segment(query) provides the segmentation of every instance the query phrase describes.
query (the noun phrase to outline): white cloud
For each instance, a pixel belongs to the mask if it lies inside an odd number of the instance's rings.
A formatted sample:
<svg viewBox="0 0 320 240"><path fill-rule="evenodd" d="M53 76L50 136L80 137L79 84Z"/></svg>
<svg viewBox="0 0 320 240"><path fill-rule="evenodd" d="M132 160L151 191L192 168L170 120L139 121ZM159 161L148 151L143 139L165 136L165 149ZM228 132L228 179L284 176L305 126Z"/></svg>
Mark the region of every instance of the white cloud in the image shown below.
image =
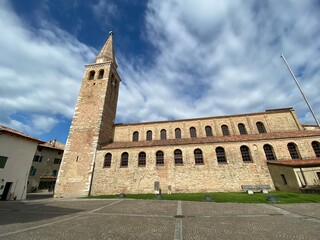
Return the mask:
<svg viewBox="0 0 320 240"><path fill-rule="evenodd" d="M319 97L320 93L319 83L320 69L320 44L317 40L320 36L320 27L319 6L313 1L232 1L180 0L158 1L154 0L149 2L145 20L147 40L157 49L153 60L154 64L145 66L126 60L122 53L120 57L120 71L125 83L121 88L119 101L118 118L122 121L140 121L222 115L261 111L269 108L294 107L301 120L307 122L313 121L309 113L307 107L280 57L281 53L285 54L291 66L296 72L307 95L315 107L320 105Z"/></svg>
<svg viewBox="0 0 320 240"><path fill-rule="evenodd" d="M43 21L39 29L32 29L25 25L13 12L5 2L1 2L0 7L0 27L2 35L0 39L0 50L1 54L0 63L0 77L1 81L0 96L0 123L16 129L30 133L37 134L47 132L59 122L59 117L64 116L71 119L73 112L76 99L80 85L79 79L81 79L83 71L80 67L94 58L93 50L78 41L72 36L60 29Z"/></svg>
<svg viewBox="0 0 320 240"><path fill-rule="evenodd" d="M112 18L116 18L119 16L120 12L117 6L109 0L98 0L96 3L91 6L92 11L94 16L97 20L101 21L105 24L110 24L110 22Z"/></svg>

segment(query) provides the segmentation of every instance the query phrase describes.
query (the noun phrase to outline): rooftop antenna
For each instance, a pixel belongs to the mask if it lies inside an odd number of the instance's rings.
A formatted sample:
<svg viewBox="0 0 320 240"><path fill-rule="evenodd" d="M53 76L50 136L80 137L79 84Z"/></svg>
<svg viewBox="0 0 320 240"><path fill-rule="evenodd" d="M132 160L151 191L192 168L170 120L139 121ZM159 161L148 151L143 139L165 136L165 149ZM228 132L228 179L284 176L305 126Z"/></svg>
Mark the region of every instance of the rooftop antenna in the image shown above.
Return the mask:
<svg viewBox="0 0 320 240"><path fill-rule="evenodd" d="M280 58L282 58L286 65L291 75L299 89L306 103L309 108L309 109L315 120L320 130L320 125L318 120L311 106L302 89L299 83L290 67L283 54L281 54Z"/></svg>

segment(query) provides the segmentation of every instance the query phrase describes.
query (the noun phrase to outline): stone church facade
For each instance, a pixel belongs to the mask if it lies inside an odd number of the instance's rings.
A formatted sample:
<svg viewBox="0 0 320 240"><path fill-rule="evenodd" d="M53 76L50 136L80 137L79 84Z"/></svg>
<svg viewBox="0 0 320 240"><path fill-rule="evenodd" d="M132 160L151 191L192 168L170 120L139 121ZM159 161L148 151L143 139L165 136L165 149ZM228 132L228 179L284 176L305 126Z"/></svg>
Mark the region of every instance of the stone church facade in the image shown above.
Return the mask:
<svg viewBox="0 0 320 240"><path fill-rule="evenodd" d="M320 177L320 131L316 128L306 128L302 126L292 108L266 110L265 112L193 119L125 124L114 124L116 113L120 80L117 70L113 46L112 32L102 49L96 58L93 64L86 65L85 71L79 95L55 189L55 197L75 197L93 195L129 193L153 193L161 189L161 193L192 192L232 192L241 191L241 185L268 185L273 189L291 186L291 178L285 179L286 176L292 176L291 172L281 172L276 164L288 163L292 160L299 161L299 168L306 167L312 167L310 179ZM302 170L296 176L298 180L302 177L305 181L296 182L293 178L292 183L300 187L307 183L307 178Z"/></svg>

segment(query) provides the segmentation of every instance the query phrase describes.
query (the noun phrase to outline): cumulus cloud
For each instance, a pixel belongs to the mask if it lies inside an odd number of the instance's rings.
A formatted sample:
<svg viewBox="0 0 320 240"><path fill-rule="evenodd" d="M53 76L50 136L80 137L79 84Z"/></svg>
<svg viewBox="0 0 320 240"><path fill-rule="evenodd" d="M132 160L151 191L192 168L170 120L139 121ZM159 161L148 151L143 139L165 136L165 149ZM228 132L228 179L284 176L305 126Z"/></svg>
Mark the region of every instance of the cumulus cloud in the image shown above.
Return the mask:
<svg viewBox="0 0 320 240"><path fill-rule="evenodd" d="M28 28L19 17L15 15L9 5L2 1L0 4L0 27L2 35L0 39L0 50L1 54L0 63L0 77L1 81L0 96L0 123L28 133L38 134L49 131L58 122L61 116L68 118L72 117L77 94L79 90L80 84L79 80L82 76L81 66L82 66L95 56L94 50L83 44L66 32L44 21L40 22L40 27L36 29Z"/></svg>
<svg viewBox="0 0 320 240"><path fill-rule="evenodd" d="M120 71L124 81L120 93L118 117L121 121L142 121L224 115L260 111L271 108L294 107L301 120L305 122L313 122L307 107L280 57L280 53L284 54L297 75L307 95L314 107L320 105L319 95L320 91L319 85L320 67L320 44L317 40L320 36L320 18L318 12L319 8L314 1L243 1L239 0L231 1L206 1L178 0L158 1L154 0L149 2L145 20L145 35L156 51L151 65L140 65L121 56Z"/></svg>
<svg viewBox="0 0 320 240"><path fill-rule="evenodd" d="M97 20L101 21L105 24L109 25L112 18L116 18L118 17L120 12L116 4L113 3L109 0L110 1L102 0L98 0L96 3L91 6L92 11L94 16Z"/></svg>

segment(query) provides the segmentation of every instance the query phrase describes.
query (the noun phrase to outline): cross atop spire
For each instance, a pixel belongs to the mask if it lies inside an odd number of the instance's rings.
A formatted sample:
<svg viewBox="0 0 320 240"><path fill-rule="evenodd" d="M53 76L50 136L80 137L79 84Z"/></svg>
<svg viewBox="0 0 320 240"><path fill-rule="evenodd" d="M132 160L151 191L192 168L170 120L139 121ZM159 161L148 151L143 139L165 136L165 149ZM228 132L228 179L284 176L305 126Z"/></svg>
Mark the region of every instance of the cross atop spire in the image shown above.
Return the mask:
<svg viewBox="0 0 320 240"><path fill-rule="evenodd" d="M113 44L113 32L111 31L110 30L108 38L106 42L100 52L96 58L94 63L103 63L109 61L113 62L117 68L117 65L115 59L114 49Z"/></svg>

